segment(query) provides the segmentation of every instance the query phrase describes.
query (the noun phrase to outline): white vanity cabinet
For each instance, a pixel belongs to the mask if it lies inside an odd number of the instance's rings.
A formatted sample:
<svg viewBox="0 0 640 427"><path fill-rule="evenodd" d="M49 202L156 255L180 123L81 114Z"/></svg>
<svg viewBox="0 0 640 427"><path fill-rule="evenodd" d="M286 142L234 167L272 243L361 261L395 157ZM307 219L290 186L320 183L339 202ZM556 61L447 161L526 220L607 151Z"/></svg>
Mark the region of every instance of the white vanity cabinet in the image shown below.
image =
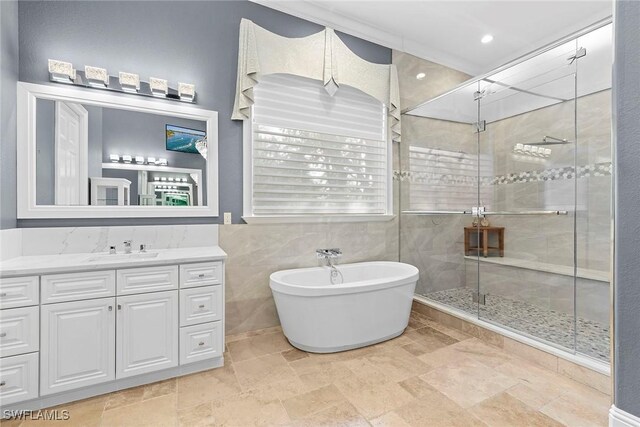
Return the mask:
<svg viewBox="0 0 640 427"><path fill-rule="evenodd" d="M38 397L38 381L39 369L38 365L39 335L38 317L39 313L39 277L35 276L8 278L0 278L0 358L0 404L7 405L31 399Z"/></svg>
<svg viewBox="0 0 640 427"><path fill-rule="evenodd" d="M115 298L107 298L42 305L41 310L41 345L40 394L45 395L110 381L115 379L115 315Z"/></svg>
<svg viewBox="0 0 640 427"><path fill-rule="evenodd" d="M120 268L80 272L67 271L37 276L0 279L0 385L0 398L3 408L34 408L58 404L181 375L222 366L224 343L224 264L222 260L215 261Z"/></svg>
<svg viewBox="0 0 640 427"><path fill-rule="evenodd" d="M172 367L178 366L178 295L176 290L118 297L117 302L118 309L117 318L117 334L116 355L117 377L122 378Z"/></svg>

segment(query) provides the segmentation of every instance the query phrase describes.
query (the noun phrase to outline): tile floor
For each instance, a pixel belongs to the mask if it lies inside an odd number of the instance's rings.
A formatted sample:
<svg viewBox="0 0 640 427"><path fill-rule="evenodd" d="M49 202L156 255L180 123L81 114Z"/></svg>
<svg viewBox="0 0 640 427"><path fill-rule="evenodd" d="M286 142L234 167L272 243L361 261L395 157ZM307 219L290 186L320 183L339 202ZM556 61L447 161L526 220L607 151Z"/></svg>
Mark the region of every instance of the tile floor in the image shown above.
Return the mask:
<svg viewBox="0 0 640 427"><path fill-rule="evenodd" d="M71 421L52 423L59 426L255 426L514 426L606 426L610 400L609 396L486 344L461 332L434 322L413 311L409 327L402 336L378 345L342 353L322 355L305 353L291 347L278 327L228 338L224 367L217 369L122 391L59 407L70 411ZM45 421L4 421L3 426L46 426Z"/></svg>
<svg viewBox="0 0 640 427"><path fill-rule="evenodd" d="M425 297L474 315L480 315L483 319L518 330L547 341L564 347L570 350L574 348L574 317L570 315L532 304L492 294L486 294L486 304L480 306L473 302L473 290L469 288L455 288L428 293ZM605 362L609 362L610 340L609 326L594 321L577 317L577 335L575 339L575 345L578 352Z"/></svg>

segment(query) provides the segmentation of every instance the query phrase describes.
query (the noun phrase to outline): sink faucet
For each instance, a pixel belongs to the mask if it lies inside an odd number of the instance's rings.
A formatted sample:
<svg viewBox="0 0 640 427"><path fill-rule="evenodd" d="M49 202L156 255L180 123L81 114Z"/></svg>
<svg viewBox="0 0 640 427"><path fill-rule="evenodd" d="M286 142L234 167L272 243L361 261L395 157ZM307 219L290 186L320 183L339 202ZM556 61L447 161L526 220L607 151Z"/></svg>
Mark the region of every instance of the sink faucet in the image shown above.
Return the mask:
<svg viewBox="0 0 640 427"><path fill-rule="evenodd" d="M130 254L132 249L131 247L132 241L130 240L126 240L122 243L124 243L124 250L125 254Z"/></svg>

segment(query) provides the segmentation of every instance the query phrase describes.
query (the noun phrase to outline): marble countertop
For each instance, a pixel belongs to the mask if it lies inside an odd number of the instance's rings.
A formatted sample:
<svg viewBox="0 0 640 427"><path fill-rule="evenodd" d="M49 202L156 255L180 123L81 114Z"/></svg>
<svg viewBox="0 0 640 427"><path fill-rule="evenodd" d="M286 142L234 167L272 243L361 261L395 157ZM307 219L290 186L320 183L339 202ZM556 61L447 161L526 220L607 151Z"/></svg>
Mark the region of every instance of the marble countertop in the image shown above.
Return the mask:
<svg viewBox="0 0 640 427"><path fill-rule="evenodd" d="M113 255L106 253L82 253L24 256L13 258L0 262L0 277L4 278L20 276L102 270L122 268L147 267L161 265L212 261L225 259L227 255L219 246L206 246L202 247L193 247L166 249L152 249L142 255L136 251L131 254L120 253Z"/></svg>

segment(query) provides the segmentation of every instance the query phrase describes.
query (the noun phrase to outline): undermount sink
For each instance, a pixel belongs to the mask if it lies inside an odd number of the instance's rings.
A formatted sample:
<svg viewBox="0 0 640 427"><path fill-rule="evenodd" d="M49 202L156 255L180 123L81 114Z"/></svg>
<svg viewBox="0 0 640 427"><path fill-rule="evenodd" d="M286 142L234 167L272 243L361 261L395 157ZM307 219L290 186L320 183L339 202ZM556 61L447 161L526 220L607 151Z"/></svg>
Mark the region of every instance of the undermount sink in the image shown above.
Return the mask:
<svg viewBox="0 0 640 427"><path fill-rule="evenodd" d="M154 258L158 256L158 252L139 252L141 253L119 254L100 254L91 256L85 261L90 262L113 261L121 261L141 259L147 259Z"/></svg>

